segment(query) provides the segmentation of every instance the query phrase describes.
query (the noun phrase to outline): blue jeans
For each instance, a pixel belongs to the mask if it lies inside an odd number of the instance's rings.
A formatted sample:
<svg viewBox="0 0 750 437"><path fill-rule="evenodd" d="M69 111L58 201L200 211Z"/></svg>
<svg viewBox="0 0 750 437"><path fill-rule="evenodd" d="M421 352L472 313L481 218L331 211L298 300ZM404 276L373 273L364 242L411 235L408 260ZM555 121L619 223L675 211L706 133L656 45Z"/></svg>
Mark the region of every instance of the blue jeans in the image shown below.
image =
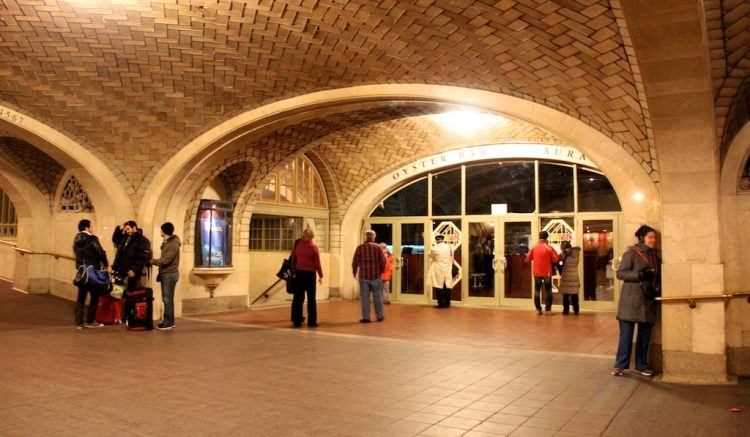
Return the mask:
<svg viewBox="0 0 750 437"><path fill-rule="evenodd" d="M638 332L636 340L635 366L637 370L645 370L650 369L648 359L649 348L653 325L648 323L633 322L619 320L620 333L617 354L614 368L624 369L628 369L630 364L633 342L633 337L636 323L638 326Z"/></svg>
<svg viewBox="0 0 750 437"><path fill-rule="evenodd" d="M160 276L162 296L164 307L162 322L165 326L170 326L174 325L174 293L177 282L179 278L179 274L166 274Z"/></svg>
<svg viewBox="0 0 750 437"><path fill-rule="evenodd" d="M366 320L370 320L370 294L372 292L376 316L378 320L384 319L383 304L381 294L383 286L383 282L382 279L368 280L359 279L360 290L360 294L362 314L362 319Z"/></svg>
<svg viewBox="0 0 750 437"><path fill-rule="evenodd" d="M534 304L537 310L540 311L542 310L540 298L542 286L544 286L545 290L545 310L549 312L552 307L552 286L551 277L536 277L535 275L534 279L535 283L534 300Z"/></svg>

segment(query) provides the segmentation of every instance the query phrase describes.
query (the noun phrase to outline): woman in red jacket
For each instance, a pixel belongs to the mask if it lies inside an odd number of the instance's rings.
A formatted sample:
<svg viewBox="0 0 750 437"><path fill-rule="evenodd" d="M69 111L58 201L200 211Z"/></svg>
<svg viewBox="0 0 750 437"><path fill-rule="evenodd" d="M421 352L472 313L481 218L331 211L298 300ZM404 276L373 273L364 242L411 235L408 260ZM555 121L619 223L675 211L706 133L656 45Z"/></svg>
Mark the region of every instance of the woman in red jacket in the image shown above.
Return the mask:
<svg viewBox="0 0 750 437"><path fill-rule="evenodd" d="M308 327L317 327L316 296L316 282L315 274L318 274L318 284L322 284L323 274L320 259L319 248L313 243L314 233L310 228L304 230L302 238L296 242L293 251L295 259L295 273L293 299L291 309L291 317L294 327L300 327L304 320L302 308L306 294L308 303Z"/></svg>

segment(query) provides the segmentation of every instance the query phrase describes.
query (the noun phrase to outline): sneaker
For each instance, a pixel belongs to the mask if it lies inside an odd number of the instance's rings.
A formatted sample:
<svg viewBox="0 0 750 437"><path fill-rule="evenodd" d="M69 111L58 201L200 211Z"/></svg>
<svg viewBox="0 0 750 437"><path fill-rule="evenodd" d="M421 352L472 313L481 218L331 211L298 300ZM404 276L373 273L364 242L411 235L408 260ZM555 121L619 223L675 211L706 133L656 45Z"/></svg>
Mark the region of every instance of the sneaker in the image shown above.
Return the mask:
<svg viewBox="0 0 750 437"><path fill-rule="evenodd" d="M159 330L170 330L174 328L174 325L159 324L156 328Z"/></svg>
<svg viewBox="0 0 750 437"><path fill-rule="evenodd" d="M77 330L81 330L84 329L84 325L82 324L77 324L76 327Z"/></svg>
<svg viewBox="0 0 750 437"><path fill-rule="evenodd" d="M537 310L537 315L542 315L542 311L541 310Z"/></svg>
<svg viewBox="0 0 750 437"><path fill-rule="evenodd" d="M649 369L640 370L636 369L636 373L641 374L639 375L650 377L654 376L654 374L653 370Z"/></svg>
<svg viewBox="0 0 750 437"><path fill-rule="evenodd" d="M360 319L360 321L358 322L363 323L371 323L370 319Z"/></svg>
<svg viewBox="0 0 750 437"><path fill-rule="evenodd" d="M381 318L379 318L378 317L377 322L381 322L385 320L385 317Z"/></svg>
<svg viewBox="0 0 750 437"><path fill-rule="evenodd" d="M612 375L617 376L623 376L624 374L624 373L623 369L617 368L613 368L612 372Z"/></svg>
<svg viewBox="0 0 750 437"><path fill-rule="evenodd" d="M93 329L94 328L102 328L104 325L102 323L96 322L92 322L94 323L86 323L85 326L87 328Z"/></svg>

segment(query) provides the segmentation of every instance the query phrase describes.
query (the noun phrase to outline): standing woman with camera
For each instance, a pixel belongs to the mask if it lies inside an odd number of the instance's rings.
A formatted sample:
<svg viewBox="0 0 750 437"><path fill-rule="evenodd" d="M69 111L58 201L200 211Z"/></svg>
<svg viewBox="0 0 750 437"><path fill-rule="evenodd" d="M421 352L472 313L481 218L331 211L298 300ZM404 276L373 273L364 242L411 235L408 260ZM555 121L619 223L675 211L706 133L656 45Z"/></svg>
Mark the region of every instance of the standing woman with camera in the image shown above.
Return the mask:
<svg viewBox="0 0 750 437"><path fill-rule="evenodd" d="M655 249L656 243L656 230L644 224L635 233L639 243L628 248L622 257L617 273L617 278L623 281L617 314L620 329L619 342L615 364L611 374L620 377L629 366L632 350L634 332L637 324L638 332L636 340L635 363L636 372L645 376L653 376L653 372L649 365L648 354L652 330L656 319L656 311L657 301L654 299L660 295L660 283L661 263Z"/></svg>

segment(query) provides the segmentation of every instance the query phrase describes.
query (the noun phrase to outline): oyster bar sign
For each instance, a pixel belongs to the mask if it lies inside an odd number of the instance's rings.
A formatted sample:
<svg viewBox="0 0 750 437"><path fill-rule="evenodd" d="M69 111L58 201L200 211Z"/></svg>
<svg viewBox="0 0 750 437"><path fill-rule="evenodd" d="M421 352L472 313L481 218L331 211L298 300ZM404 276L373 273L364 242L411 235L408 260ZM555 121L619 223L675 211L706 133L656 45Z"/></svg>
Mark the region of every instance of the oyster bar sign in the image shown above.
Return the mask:
<svg viewBox="0 0 750 437"><path fill-rule="evenodd" d="M530 143L504 143L498 144L476 146L448 151L418 160L393 172L392 176L393 180L397 180L437 169L467 162L497 159L516 159L520 158L533 159L544 159L568 162L582 165L593 168L597 166L581 152L574 148L568 146Z"/></svg>

